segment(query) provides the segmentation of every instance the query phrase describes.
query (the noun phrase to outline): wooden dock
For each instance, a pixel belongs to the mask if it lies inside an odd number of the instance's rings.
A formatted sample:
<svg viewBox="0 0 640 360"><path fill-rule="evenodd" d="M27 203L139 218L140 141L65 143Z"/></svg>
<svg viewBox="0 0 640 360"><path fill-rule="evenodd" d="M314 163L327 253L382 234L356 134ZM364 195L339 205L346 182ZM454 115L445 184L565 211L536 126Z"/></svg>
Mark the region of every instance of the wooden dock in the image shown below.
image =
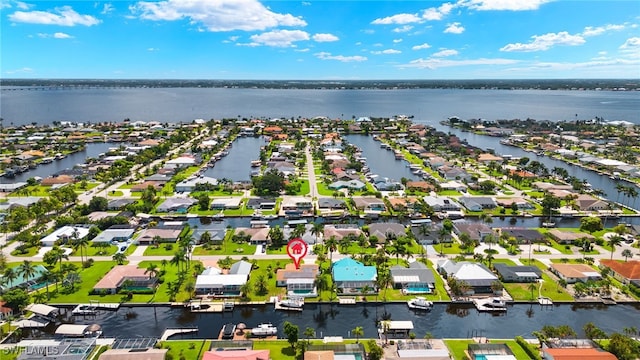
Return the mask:
<svg viewBox="0 0 640 360"><path fill-rule="evenodd" d="M350 297L342 298L343 297L339 298L339 304L346 305L355 305L356 303L356 298L354 297Z"/></svg>
<svg viewBox="0 0 640 360"><path fill-rule="evenodd" d="M538 297L538 301L540 305L543 305L548 306L553 305L553 303L551 299L547 297Z"/></svg>
<svg viewBox="0 0 640 360"><path fill-rule="evenodd" d="M72 311L72 315L92 315L96 314L100 310L116 311L120 308L120 303L105 303L93 302L86 304L78 304Z"/></svg>
<svg viewBox="0 0 640 360"><path fill-rule="evenodd" d="M473 302L478 311L489 312L505 312L507 311L506 307L494 307L485 305L486 300L480 299L473 299Z"/></svg>
<svg viewBox="0 0 640 360"><path fill-rule="evenodd" d="M209 301L203 302L197 301L193 301L188 305L191 312L197 312L216 313L228 311L233 311L235 304L232 302L222 302L216 301L218 302Z"/></svg>
<svg viewBox="0 0 640 360"><path fill-rule="evenodd" d="M275 310L294 311L301 311L304 309L301 307L299 307L283 306L279 301L275 303Z"/></svg>

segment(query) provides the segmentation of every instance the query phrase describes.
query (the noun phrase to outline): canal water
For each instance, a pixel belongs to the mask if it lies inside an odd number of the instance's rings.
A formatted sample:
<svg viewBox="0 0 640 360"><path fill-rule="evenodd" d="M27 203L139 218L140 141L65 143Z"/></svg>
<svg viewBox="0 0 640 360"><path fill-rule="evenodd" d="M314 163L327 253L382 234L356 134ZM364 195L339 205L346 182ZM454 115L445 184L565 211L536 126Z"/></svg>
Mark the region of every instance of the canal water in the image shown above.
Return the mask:
<svg viewBox="0 0 640 360"><path fill-rule="evenodd" d="M266 144L264 137L239 137L232 143L232 147L228 150L229 154L216 162L214 167L207 170L204 175L219 179L226 178L236 182L246 182L251 180L251 161L259 158L260 148Z"/></svg>
<svg viewBox="0 0 640 360"><path fill-rule="evenodd" d="M105 143L99 142L97 143L87 143L85 149L69 155L63 159L54 161L48 164L42 164L35 168L23 173L19 174L12 178L0 177L0 183L9 184L20 182L26 182L27 179L34 177L46 178L63 170L71 169L77 165L84 164L87 158L96 158L101 154L107 152L110 147L119 147L125 143Z"/></svg>
<svg viewBox="0 0 640 360"><path fill-rule="evenodd" d="M359 147L362 151L363 156L367 158L366 164L370 169L372 174L378 175L380 180L387 178L394 181L400 181L402 177L412 180L416 180L419 178L410 171L409 164L406 160L396 160L393 150L387 150L380 147L381 143L373 139L373 137L364 135L347 135L345 137L348 142Z"/></svg>
<svg viewBox="0 0 640 360"><path fill-rule="evenodd" d="M436 338L465 338L473 336L485 336L489 338L512 338L516 336L532 338L532 332L540 330L545 325L570 325L580 336L584 335L582 329L586 323L592 322L607 333L620 332L626 327L637 326L640 319L640 304L605 305L601 304L559 304L543 307L537 304L521 304L509 305L506 313L494 314L477 311L473 305L437 303L430 312L414 312L404 303L341 305L335 304L305 304L304 311L273 311L273 305L236 306L233 311L222 313L191 313L188 309L163 307L122 307L116 312L109 312L89 317L75 317L75 322L85 324L97 323L101 325L105 336L123 338L146 337L160 337L166 328L199 328L198 334L183 335L182 338L216 338L225 323L244 323L250 328L264 322L270 322L279 328L279 337L284 337L283 324L288 321L298 326L301 333L309 326L316 331L316 337L333 336L351 337L351 329L362 325L365 338L377 337L377 325L379 320L411 320L415 326L413 332L421 339L428 331Z"/></svg>

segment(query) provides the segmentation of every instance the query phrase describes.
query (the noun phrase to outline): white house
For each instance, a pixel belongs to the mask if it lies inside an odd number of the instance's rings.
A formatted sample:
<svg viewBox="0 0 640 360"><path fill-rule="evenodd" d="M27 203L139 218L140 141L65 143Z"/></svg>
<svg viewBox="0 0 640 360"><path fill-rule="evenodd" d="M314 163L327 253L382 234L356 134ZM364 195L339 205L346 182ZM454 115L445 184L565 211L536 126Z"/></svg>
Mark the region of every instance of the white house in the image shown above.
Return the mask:
<svg viewBox="0 0 640 360"><path fill-rule="evenodd" d="M42 246L48 246L50 247L54 245L56 241L60 240L65 242L73 238L81 239L85 237L89 234L89 228L85 227L81 227L76 225L77 226L64 226L55 230L55 231L40 240Z"/></svg>

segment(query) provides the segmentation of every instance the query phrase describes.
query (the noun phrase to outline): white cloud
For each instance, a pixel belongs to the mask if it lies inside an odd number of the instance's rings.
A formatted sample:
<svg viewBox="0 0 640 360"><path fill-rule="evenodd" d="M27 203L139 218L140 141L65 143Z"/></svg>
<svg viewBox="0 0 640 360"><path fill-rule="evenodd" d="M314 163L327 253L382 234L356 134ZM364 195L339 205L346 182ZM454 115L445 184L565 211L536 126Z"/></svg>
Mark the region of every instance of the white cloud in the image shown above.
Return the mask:
<svg viewBox="0 0 640 360"><path fill-rule="evenodd" d="M441 20L445 16L449 14L452 9L456 7L456 5L449 3L443 3L440 7L436 8L435 7L429 8L424 10L422 15L423 19L431 21L436 20Z"/></svg>
<svg viewBox="0 0 640 360"><path fill-rule="evenodd" d="M101 14L105 15L110 13L114 11L115 9L111 3L107 3L103 5L103 10L102 8Z"/></svg>
<svg viewBox="0 0 640 360"><path fill-rule="evenodd" d="M303 1L302 4L304 6L310 6L311 4L311 2Z"/></svg>
<svg viewBox="0 0 640 360"><path fill-rule="evenodd" d="M401 53L401 51L394 49L384 49L386 50L378 51L373 51L370 53L378 55L385 54L397 54Z"/></svg>
<svg viewBox="0 0 640 360"><path fill-rule="evenodd" d="M200 0L185 1L181 0L168 0L157 2L151 2L141 1L130 7L131 11L143 19L157 21L161 20L170 21L188 19L193 23L202 24L208 31L215 32L239 30L250 31L260 30L280 26L306 26L307 24L302 18L287 14L281 14L273 12L256 0L220 0L216 1Z"/></svg>
<svg viewBox="0 0 640 360"><path fill-rule="evenodd" d="M418 50L427 49L431 47L432 46L427 43L423 43L423 44L413 46L412 49L413 50Z"/></svg>
<svg viewBox="0 0 640 360"><path fill-rule="evenodd" d="M444 33L460 34L464 32L465 30L465 28L458 22L453 22L455 23L450 23L444 31Z"/></svg>
<svg viewBox="0 0 640 360"><path fill-rule="evenodd" d="M155 48L151 47L147 49L147 51L152 52L156 52L160 50L159 48Z"/></svg>
<svg viewBox="0 0 640 360"><path fill-rule="evenodd" d="M467 66L488 65L508 65L518 63L517 60L499 58L489 59L485 58L462 60L436 59L431 58L425 59L420 58L412 61L408 64L399 65L400 68L408 68L433 69L445 67Z"/></svg>
<svg viewBox="0 0 640 360"><path fill-rule="evenodd" d="M300 30L275 30L273 31L264 33L250 36L250 38L255 46L263 45L267 46L280 47L288 47L292 46L294 42L308 40L310 38L308 33Z"/></svg>
<svg viewBox="0 0 640 360"><path fill-rule="evenodd" d="M311 50L308 48L305 48L301 49L294 49L295 52L308 52Z"/></svg>
<svg viewBox="0 0 640 360"><path fill-rule="evenodd" d="M640 49L640 37L633 37L626 40L625 43L620 46L619 49L626 50L636 50Z"/></svg>
<svg viewBox="0 0 640 360"><path fill-rule="evenodd" d="M19 9L23 10L27 10L32 7L32 5L19 1L16 2L16 7Z"/></svg>
<svg viewBox="0 0 640 360"><path fill-rule="evenodd" d="M100 23L100 20L90 15L80 15L69 6L65 6L54 9L54 12L38 11L17 11L7 17L12 21L15 22L36 24L66 26L74 26L79 25L90 26L95 25Z"/></svg>
<svg viewBox="0 0 640 360"><path fill-rule="evenodd" d="M70 39L74 37L70 35L62 32L57 32L53 34L43 33L38 33L37 36L41 38L47 38L66 39Z"/></svg>
<svg viewBox="0 0 640 360"><path fill-rule="evenodd" d="M457 4L460 6L467 7L474 10L486 11L495 10L524 11L527 10L537 10L542 5L553 0L460 0Z"/></svg>
<svg viewBox="0 0 640 360"><path fill-rule="evenodd" d="M24 67L19 69L9 70L5 71L6 74L18 74L29 73L33 73L34 71L34 69L28 67Z"/></svg>
<svg viewBox="0 0 640 360"><path fill-rule="evenodd" d="M403 39L401 38L397 39L393 39L393 43L399 43L403 41Z"/></svg>
<svg viewBox="0 0 640 360"><path fill-rule="evenodd" d="M380 25L397 24L402 25L412 23L417 23L422 22L422 18L415 14L401 13L403 14L398 14L388 17L375 19L372 24Z"/></svg>
<svg viewBox="0 0 640 360"><path fill-rule="evenodd" d="M314 54L317 58L324 60L335 60L343 62L360 62L367 61L367 57L355 55L357 56L354 56L332 55L331 53L325 52L322 52Z"/></svg>
<svg viewBox="0 0 640 360"><path fill-rule="evenodd" d="M338 37L332 34L326 33L319 33L313 35L312 39L317 42L332 42L337 41L340 39Z"/></svg>
<svg viewBox="0 0 640 360"><path fill-rule="evenodd" d="M619 31L624 29L626 25L616 24L608 24L608 25L596 27L592 27L590 26L586 27L581 35L586 37L591 36L595 36L600 35L608 31Z"/></svg>
<svg viewBox="0 0 640 360"><path fill-rule="evenodd" d="M598 54L600 56L605 56L607 55L607 51L599 51Z"/></svg>
<svg viewBox="0 0 640 360"><path fill-rule="evenodd" d="M414 27L411 25L403 25L405 26L398 27L393 29L392 31L396 33L402 33L407 32L413 29Z"/></svg>
<svg viewBox="0 0 640 360"><path fill-rule="evenodd" d="M557 33L549 33L542 35L534 35L531 42L525 44L521 43L516 43L508 44L501 48L500 51L507 52L526 52L545 51L556 45L561 45L574 46L584 44L585 40L582 36L569 34L568 32L561 32Z"/></svg>
<svg viewBox="0 0 640 360"><path fill-rule="evenodd" d="M456 50L452 49L442 49L442 50L433 54L432 53L432 57L445 57L458 55L460 53Z"/></svg>

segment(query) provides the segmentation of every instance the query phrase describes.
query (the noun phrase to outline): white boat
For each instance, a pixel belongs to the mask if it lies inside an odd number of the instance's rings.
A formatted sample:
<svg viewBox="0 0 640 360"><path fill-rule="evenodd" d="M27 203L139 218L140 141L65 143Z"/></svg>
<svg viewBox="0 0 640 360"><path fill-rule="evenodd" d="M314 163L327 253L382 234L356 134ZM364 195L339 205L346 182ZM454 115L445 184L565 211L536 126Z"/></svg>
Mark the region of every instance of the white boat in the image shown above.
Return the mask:
<svg viewBox="0 0 640 360"><path fill-rule="evenodd" d="M300 300L296 299L284 299L279 302L280 307L293 308L302 308L304 304L304 302Z"/></svg>
<svg viewBox="0 0 640 360"><path fill-rule="evenodd" d="M506 311L507 309L506 302L498 297L489 297L491 298L478 299L474 299L473 301L476 307L480 311Z"/></svg>
<svg viewBox="0 0 640 360"><path fill-rule="evenodd" d="M415 297L415 298L408 301L407 304L410 309L420 310L424 310L427 311L431 310L433 306L433 302L427 300L423 297Z"/></svg>
<svg viewBox="0 0 640 360"><path fill-rule="evenodd" d="M277 335L278 330L275 326L270 323L263 323L258 325L257 326L257 327L251 329L250 331L252 336L270 336Z"/></svg>

